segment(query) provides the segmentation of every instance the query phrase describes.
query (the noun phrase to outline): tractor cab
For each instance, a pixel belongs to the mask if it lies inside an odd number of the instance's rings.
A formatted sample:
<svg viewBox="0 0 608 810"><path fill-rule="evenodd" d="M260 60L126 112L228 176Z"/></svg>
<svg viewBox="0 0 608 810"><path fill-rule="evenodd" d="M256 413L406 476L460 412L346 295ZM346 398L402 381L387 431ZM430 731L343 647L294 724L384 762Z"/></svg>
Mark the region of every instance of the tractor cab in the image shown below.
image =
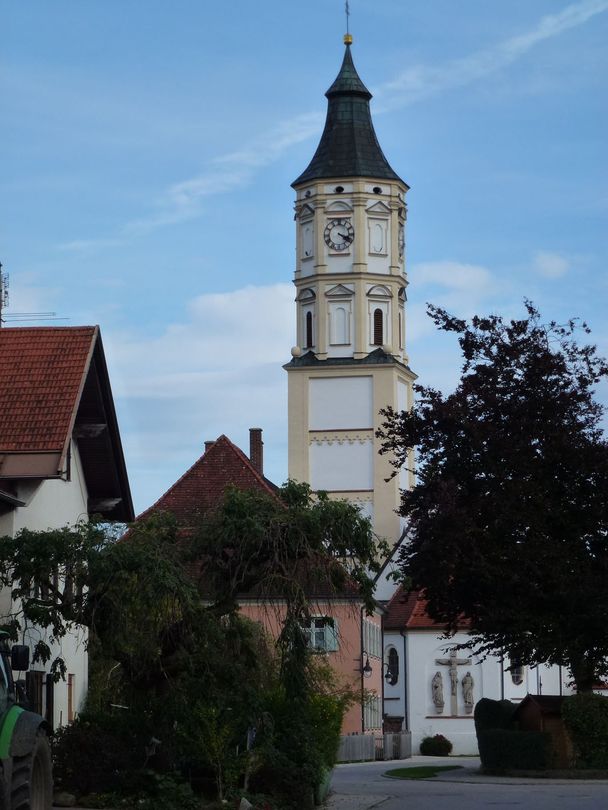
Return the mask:
<svg viewBox="0 0 608 810"><path fill-rule="evenodd" d="M14 645L10 649L8 643L8 634L0 630L0 717L11 705L22 702L17 692L15 683L11 672L27 672L29 668L29 648L24 645Z"/></svg>
<svg viewBox="0 0 608 810"><path fill-rule="evenodd" d="M8 642L8 634L0 632L0 809L9 810L51 810L52 794L52 780L51 757L47 734L47 726L42 717L25 709L18 687L13 680L12 671L25 672L29 667L29 648L23 645L14 645L10 648Z"/></svg>

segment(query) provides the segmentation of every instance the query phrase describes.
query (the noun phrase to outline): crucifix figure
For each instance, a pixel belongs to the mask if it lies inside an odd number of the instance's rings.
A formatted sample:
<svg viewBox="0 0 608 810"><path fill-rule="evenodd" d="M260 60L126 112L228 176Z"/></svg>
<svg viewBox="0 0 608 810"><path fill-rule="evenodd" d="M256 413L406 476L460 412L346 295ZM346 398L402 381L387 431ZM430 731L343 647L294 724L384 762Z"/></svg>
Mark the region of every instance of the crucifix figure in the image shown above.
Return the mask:
<svg viewBox="0 0 608 810"><path fill-rule="evenodd" d="M471 658L461 659L457 658L457 650L451 650L448 659L435 659L435 664L447 666L450 679L451 709L451 714L454 716L458 715L457 685L458 683L458 672L457 667L461 665L467 665L471 663Z"/></svg>

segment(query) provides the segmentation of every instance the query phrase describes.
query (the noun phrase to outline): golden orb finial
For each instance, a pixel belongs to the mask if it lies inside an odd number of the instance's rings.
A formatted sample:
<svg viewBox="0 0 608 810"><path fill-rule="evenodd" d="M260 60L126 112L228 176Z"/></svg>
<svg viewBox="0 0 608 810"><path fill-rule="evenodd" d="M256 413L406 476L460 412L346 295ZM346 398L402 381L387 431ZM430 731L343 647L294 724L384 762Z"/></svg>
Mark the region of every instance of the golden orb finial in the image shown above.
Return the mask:
<svg viewBox="0 0 608 810"><path fill-rule="evenodd" d="M348 33L344 35L344 44L347 45L351 45L353 41L353 36L349 33Z"/></svg>

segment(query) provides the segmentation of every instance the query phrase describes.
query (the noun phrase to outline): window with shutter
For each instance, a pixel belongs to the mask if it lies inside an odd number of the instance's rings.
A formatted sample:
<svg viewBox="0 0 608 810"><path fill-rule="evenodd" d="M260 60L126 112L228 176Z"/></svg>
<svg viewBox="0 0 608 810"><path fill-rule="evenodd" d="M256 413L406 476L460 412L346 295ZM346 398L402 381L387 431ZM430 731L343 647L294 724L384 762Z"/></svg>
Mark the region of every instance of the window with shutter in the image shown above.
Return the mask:
<svg viewBox="0 0 608 810"><path fill-rule="evenodd" d="M310 311L306 313L306 320L305 329L306 333L305 338L305 348L312 348L314 344L313 337L313 317Z"/></svg>
<svg viewBox="0 0 608 810"><path fill-rule="evenodd" d="M373 315L373 345L383 345L383 311L379 308L375 308Z"/></svg>

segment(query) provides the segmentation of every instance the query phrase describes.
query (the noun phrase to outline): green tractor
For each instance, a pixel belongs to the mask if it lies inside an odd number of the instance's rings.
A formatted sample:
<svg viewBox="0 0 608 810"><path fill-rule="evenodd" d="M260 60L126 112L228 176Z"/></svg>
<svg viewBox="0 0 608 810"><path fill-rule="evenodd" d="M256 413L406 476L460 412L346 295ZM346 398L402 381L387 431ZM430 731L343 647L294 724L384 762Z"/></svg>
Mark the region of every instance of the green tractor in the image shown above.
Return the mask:
<svg viewBox="0 0 608 810"><path fill-rule="evenodd" d="M19 645L9 649L5 634L0 634L0 810L50 810L52 802L52 772L50 748L47 733L49 729L44 719L39 715L26 710L18 699L16 687L12 675L12 670L24 672L29 668L29 648Z"/></svg>

